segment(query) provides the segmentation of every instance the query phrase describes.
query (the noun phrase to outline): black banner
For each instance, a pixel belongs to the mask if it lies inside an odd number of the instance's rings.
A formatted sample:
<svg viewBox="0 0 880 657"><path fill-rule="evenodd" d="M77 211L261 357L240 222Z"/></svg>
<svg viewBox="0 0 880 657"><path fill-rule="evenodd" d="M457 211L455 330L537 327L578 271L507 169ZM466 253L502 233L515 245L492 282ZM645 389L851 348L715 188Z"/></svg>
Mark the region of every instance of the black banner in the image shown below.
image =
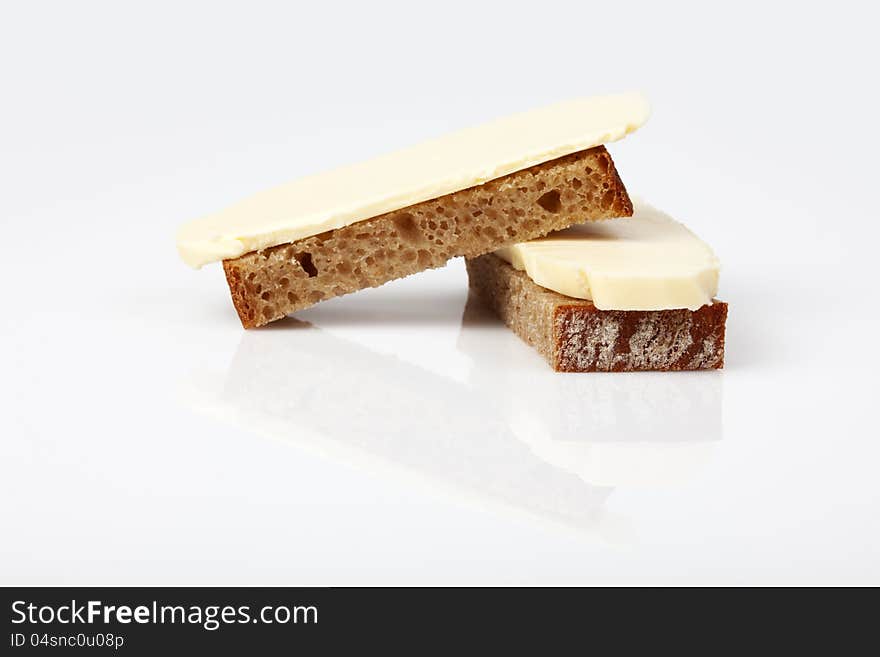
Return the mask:
<svg viewBox="0 0 880 657"><path fill-rule="evenodd" d="M643 648L647 639L656 647L682 648L710 634L728 646L760 635L764 648L774 633L789 642L807 629L818 642L815 630L829 626L823 609L799 593L797 605L784 593L725 591L696 590L672 592L664 590L562 589L166 588L2 588L5 633L0 654L67 653L146 655L190 653L253 654L261 653L348 654L366 649L415 655L441 648L450 653L529 647L540 652L595 646L598 641L611 641L616 649ZM866 614L851 615L849 632L833 640L838 643L854 638L853 629L870 627ZM823 614L823 626L809 622L819 611ZM780 614L780 595L785 595L785 620ZM726 605L708 599L724 596ZM722 610L738 608L732 617Z"/></svg>

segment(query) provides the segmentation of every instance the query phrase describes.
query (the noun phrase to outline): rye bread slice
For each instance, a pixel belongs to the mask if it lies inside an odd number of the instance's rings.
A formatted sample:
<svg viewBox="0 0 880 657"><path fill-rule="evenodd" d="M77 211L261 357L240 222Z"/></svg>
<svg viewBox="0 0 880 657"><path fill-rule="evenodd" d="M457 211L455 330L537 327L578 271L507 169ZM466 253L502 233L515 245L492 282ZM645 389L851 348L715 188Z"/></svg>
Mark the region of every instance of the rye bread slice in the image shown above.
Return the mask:
<svg viewBox="0 0 880 657"><path fill-rule="evenodd" d="M506 244L530 240L577 223L632 215L632 204L607 150L600 146L525 169L492 181L321 234L223 261L223 266L235 307L244 328L258 327L323 300L375 286L431 268L439 267L455 256L475 257L495 250Z"/></svg>
<svg viewBox="0 0 880 657"><path fill-rule="evenodd" d="M589 301L568 297L537 285L528 276L492 253L466 261L470 285L487 305L521 338L536 349L555 370L566 372L718 369L723 368L727 303L717 301L693 311L682 309L655 311L629 311L599 310Z"/></svg>

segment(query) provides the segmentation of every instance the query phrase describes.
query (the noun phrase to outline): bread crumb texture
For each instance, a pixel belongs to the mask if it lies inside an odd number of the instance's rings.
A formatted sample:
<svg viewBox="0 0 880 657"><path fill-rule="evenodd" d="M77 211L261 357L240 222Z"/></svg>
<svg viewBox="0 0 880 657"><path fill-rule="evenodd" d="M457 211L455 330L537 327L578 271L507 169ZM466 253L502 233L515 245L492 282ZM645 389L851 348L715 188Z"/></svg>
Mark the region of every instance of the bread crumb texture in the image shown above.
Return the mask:
<svg viewBox="0 0 880 657"><path fill-rule="evenodd" d="M312 237L250 253L223 263L233 302L245 328L258 327L321 301L443 265L455 256L476 257L510 243L530 240L576 223L632 215L632 204L605 147L597 147L526 169L486 183Z"/></svg>

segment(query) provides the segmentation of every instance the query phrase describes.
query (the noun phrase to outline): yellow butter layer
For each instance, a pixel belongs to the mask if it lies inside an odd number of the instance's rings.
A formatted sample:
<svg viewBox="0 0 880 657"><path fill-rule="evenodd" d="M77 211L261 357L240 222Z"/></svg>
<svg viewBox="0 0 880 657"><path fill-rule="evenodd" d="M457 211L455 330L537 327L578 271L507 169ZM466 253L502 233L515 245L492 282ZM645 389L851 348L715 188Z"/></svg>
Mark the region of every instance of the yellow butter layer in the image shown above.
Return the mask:
<svg viewBox="0 0 880 657"><path fill-rule="evenodd" d="M710 302L717 292L720 264L710 247L680 223L644 202L635 202L633 217L578 225L543 238L503 248L495 253L526 274L538 285L571 297L591 300L597 308L604 310L661 310L683 308L695 310Z"/></svg>
<svg viewBox="0 0 880 657"><path fill-rule="evenodd" d="M649 114L648 103L640 94L621 94L574 100L515 115L453 133L367 161L293 181L252 196L225 209L183 225L177 235L177 248L184 261L194 267L276 245L291 242L480 184L565 155L617 140L643 125Z"/></svg>

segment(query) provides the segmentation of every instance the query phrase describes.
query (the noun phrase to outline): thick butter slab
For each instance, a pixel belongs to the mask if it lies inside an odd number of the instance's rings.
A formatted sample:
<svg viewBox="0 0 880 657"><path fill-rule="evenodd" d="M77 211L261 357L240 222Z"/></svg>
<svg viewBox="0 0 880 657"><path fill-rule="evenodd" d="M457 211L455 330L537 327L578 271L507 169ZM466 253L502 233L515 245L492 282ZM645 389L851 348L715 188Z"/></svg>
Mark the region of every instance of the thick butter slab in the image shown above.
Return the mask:
<svg viewBox="0 0 880 657"><path fill-rule="evenodd" d="M221 211L185 224L177 234L177 249L185 262L195 267L275 245L287 243L464 189L565 155L615 141L642 126L650 112L645 98L638 94L622 94L569 101L466 129L364 162L304 178L264 191Z"/></svg>
<svg viewBox="0 0 880 657"><path fill-rule="evenodd" d="M591 300L600 310L661 310L685 308L695 310L710 302L717 292L720 264L711 249L684 226L644 202L635 201L633 217L578 225L543 238L502 248L496 254L527 274L538 285L571 297Z"/></svg>

